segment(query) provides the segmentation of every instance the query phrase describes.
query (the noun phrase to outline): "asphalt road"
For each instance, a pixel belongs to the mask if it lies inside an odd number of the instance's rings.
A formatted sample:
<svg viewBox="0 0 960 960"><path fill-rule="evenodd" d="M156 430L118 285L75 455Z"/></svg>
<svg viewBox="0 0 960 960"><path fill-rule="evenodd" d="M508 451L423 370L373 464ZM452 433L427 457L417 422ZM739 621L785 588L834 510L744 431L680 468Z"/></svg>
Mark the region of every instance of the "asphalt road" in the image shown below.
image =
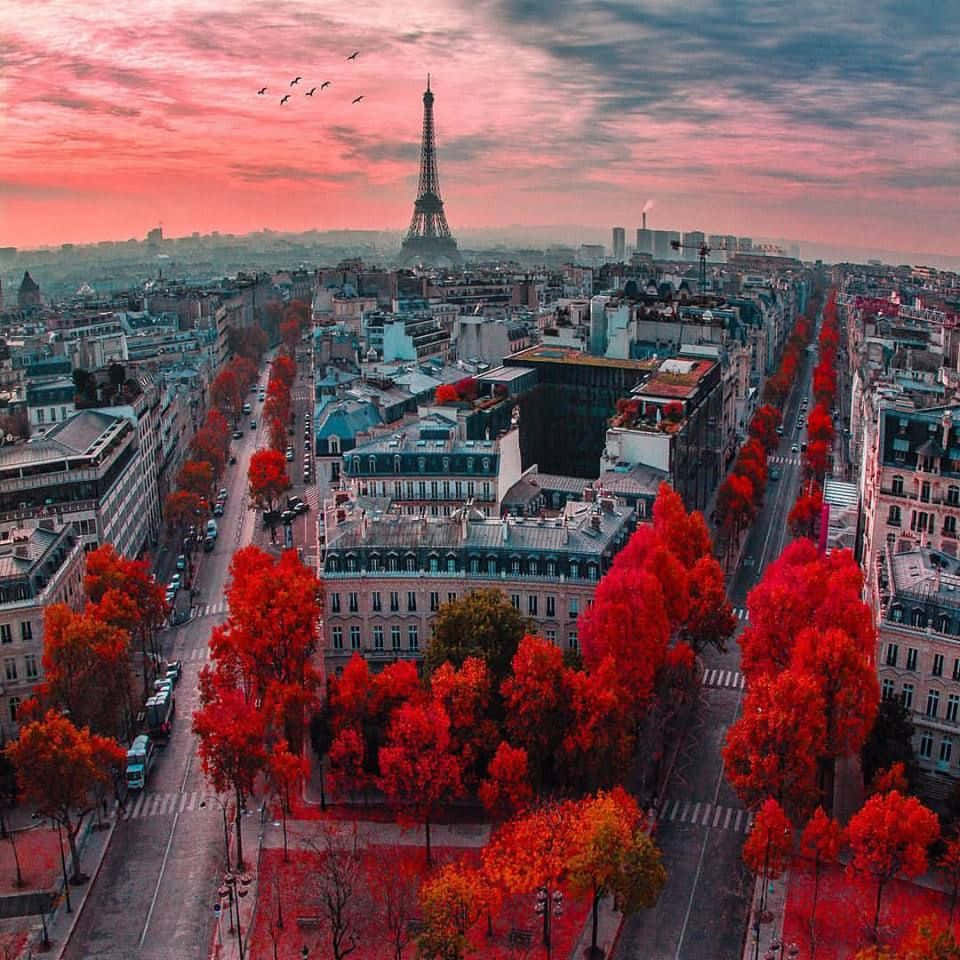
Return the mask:
<svg viewBox="0 0 960 960"><path fill-rule="evenodd" d="M163 643L166 656L183 660L183 674L176 690L177 703L173 734L160 755L143 794L127 797L127 814L121 817L99 874L64 956L70 960L175 960L205 956L213 937L213 906L224 863L223 814L201 774L190 718L198 702L197 685L199 671L206 660L211 629L226 618L224 595L230 561L236 549L251 542L255 522L254 511L247 509L245 491L248 460L258 444L267 443L255 394L249 394L258 424L256 434L249 430L249 415L244 418L244 438L232 442L237 464L228 468L222 484L229 493L215 548L211 553L196 552L195 596L192 603L196 616L184 625L164 631Z"/></svg>
<svg viewBox="0 0 960 960"><path fill-rule="evenodd" d="M695 719L682 748L665 797L660 797L656 839L662 850L669 879L656 907L628 918L615 953L616 960L733 960L742 954L753 880L742 861L741 851L750 819L723 775L722 752L728 728L738 716L744 694L738 643L732 643L725 655L712 650L704 651L705 674ZM786 521L803 481L802 453L793 453L791 447L805 439L805 430L795 430L802 396L809 397L814 358L805 353L798 382L783 407L784 436L769 462L780 471L780 479L769 483L765 502L744 543L739 564L729 577L728 592L733 607L744 609L748 592L789 541Z"/></svg>

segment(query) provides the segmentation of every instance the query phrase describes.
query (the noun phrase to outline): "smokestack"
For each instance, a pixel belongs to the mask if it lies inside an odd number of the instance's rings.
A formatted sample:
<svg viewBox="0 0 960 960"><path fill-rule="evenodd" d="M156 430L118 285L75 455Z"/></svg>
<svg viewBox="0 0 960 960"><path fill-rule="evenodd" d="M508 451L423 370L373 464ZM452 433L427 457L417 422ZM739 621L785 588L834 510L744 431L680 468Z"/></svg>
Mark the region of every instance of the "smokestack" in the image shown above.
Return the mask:
<svg viewBox="0 0 960 960"><path fill-rule="evenodd" d="M642 213L642 227L645 231L647 226L646 223L646 213L644 210Z"/></svg>

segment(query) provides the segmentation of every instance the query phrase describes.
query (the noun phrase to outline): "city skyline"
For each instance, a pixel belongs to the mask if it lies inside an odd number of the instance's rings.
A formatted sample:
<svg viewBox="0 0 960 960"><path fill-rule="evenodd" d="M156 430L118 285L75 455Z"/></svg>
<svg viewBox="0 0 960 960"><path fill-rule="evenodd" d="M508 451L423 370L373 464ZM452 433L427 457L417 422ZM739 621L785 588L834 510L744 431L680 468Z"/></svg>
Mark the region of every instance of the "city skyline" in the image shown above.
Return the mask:
<svg viewBox="0 0 960 960"><path fill-rule="evenodd" d="M251 3L185 2L97 12L73 1L0 12L7 50L0 61L5 132L0 200L0 244L22 247L143 235L160 222L168 234L345 229L405 230L415 196L422 93L429 70L434 90L440 182L453 235L498 227L579 223L600 231L622 223L631 237L646 206L651 227L804 238L809 242L958 254L957 76L952 57L959 26L945 8L925 10L923 17L861 5L809 4L806 18L785 6L744 2L733 12L713 2L695 10L661 2L588 4L507 0L475 4L361 4L342 14L308 3L261 6Z"/></svg>

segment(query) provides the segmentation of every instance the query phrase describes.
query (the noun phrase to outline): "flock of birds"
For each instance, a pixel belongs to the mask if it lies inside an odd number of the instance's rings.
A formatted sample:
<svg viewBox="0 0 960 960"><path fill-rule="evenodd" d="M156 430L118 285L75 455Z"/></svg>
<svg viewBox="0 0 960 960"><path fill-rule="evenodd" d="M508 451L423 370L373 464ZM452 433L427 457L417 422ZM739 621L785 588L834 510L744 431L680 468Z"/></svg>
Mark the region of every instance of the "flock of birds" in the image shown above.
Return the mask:
<svg viewBox="0 0 960 960"><path fill-rule="evenodd" d="M315 93L322 90L331 85L332 81L326 80L317 87L316 86L305 92L305 96L313 97ZM296 76L289 84L290 89L298 85L303 78L302 76ZM358 56L360 52L358 49L345 58L348 61L354 61ZM290 93L286 93L280 100L280 105L283 105L292 98ZM268 86L263 86L257 90L258 95L263 96L267 94L268 90ZM359 95L350 102L355 105L365 99L363 95Z"/></svg>

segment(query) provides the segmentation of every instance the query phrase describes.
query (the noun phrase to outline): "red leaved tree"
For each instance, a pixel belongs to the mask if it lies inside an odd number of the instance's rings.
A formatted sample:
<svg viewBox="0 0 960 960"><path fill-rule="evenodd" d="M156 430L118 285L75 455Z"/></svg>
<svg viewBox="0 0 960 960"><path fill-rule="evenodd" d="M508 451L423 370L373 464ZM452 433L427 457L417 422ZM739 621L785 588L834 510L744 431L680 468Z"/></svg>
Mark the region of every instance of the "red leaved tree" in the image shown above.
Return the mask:
<svg viewBox="0 0 960 960"><path fill-rule="evenodd" d="M952 928L954 915L958 897L960 893L960 836L954 835L948 839L944 845L943 851L937 861L937 866L942 875L946 878L949 884L950 896L949 924Z"/></svg>
<svg viewBox="0 0 960 960"><path fill-rule="evenodd" d="M823 503L822 492L819 487L815 487L809 492L801 492L797 498L788 516L787 523L792 537L805 537L814 539L821 516Z"/></svg>
<svg viewBox="0 0 960 960"><path fill-rule="evenodd" d="M163 512L169 529L176 532L182 537L190 526L195 524L202 513L206 504L205 498L185 491L176 491L169 494L165 499Z"/></svg>
<svg viewBox="0 0 960 960"><path fill-rule="evenodd" d="M202 499L209 500L212 494L214 479L214 473L212 465L208 461L196 460L188 460L182 465L177 478L177 485L179 489Z"/></svg>
<svg viewBox="0 0 960 960"><path fill-rule="evenodd" d="M883 892L889 881L900 874L912 878L926 871L928 863L928 849L938 837L940 831L938 817L914 797L907 797L896 791L872 795L848 823L847 836L852 856L847 868L848 875L871 875L877 886L872 932L873 940L877 942Z"/></svg>
<svg viewBox="0 0 960 960"><path fill-rule="evenodd" d="M437 405L447 405L457 403L460 398L453 384L442 384L436 388L434 402Z"/></svg>
<svg viewBox="0 0 960 960"><path fill-rule="evenodd" d="M837 821L827 816L822 807L818 806L802 833L800 848L800 852L811 861L814 881L809 925L811 956L816 954L816 912L820 881L825 865L835 862L844 843L844 829Z"/></svg>
<svg viewBox="0 0 960 960"><path fill-rule="evenodd" d="M427 862L432 862L430 827L432 821L444 804L462 792L462 778L459 758L453 753L450 735L450 720L442 705L434 700L421 704L403 704L393 712L388 730L387 745L379 749L379 785L391 802L397 805L401 818L418 821L424 825Z"/></svg>
<svg viewBox="0 0 960 960"><path fill-rule="evenodd" d="M769 404L766 404L757 409L751 420L749 428L750 435L760 442L767 452L772 452L777 448L779 441L777 430L781 423L781 414L777 408Z"/></svg>
<svg viewBox="0 0 960 960"><path fill-rule="evenodd" d="M747 808L756 809L769 797L775 798L797 821L804 819L814 807L818 797L817 760L826 732L823 697L814 678L802 672L789 670L772 679L761 677L751 683L741 715L729 729L723 755L728 779Z"/></svg>
<svg viewBox="0 0 960 960"><path fill-rule="evenodd" d="M698 511L687 512L680 496L667 483L661 483L653 508L653 528L663 543L667 544L688 571L703 557L712 556L712 547L709 533L702 514Z"/></svg>
<svg viewBox="0 0 960 960"><path fill-rule="evenodd" d="M235 420L241 414L243 399L243 395L235 373L227 366L220 371L212 383L210 389L211 402L224 416Z"/></svg>
<svg viewBox="0 0 960 960"><path fill-rule="evenodd" d="M517 748L501 740L487 770L487 777L480 783L478 794L482 804L489 814L498 820L503 820L523 809L531 800L533 795L530 782L527 753L523 748Z"/></svg>
<svg viewBox="0 0 960 960"><path fill-rule="evenodd" d="M766 894L769 880L781 875L788 865L793 848L793 828L784 810L776 800L768 797L759 808L742 851L744 861L754 874L762 878L762 890L760 906L760 914L764 913L766 906Z"/></svg>
<svg viewBox="0 0 960 960"><path fill-rule="evenodd" d="M95 735L86 728L78 729L68 718L50 709L42 719L22 725L18 739L7 745L6 754L17 770L17 778L26 805L61 825L66 833L71 853L73 882L81 882L81 877L77 838L84 816L96 807L96 791L112 783L121 770L125 759L125 751L115 740Z"/></svg>
<svg viewBox="0 0 960 960"><path fill-rule="evenodd" d="M265 511L276 511L283 494L292 487L287 471L285 457L278 449L263 449L255 452L251 457L248 470L249 496L252 503L259 509Z"/></svg>

